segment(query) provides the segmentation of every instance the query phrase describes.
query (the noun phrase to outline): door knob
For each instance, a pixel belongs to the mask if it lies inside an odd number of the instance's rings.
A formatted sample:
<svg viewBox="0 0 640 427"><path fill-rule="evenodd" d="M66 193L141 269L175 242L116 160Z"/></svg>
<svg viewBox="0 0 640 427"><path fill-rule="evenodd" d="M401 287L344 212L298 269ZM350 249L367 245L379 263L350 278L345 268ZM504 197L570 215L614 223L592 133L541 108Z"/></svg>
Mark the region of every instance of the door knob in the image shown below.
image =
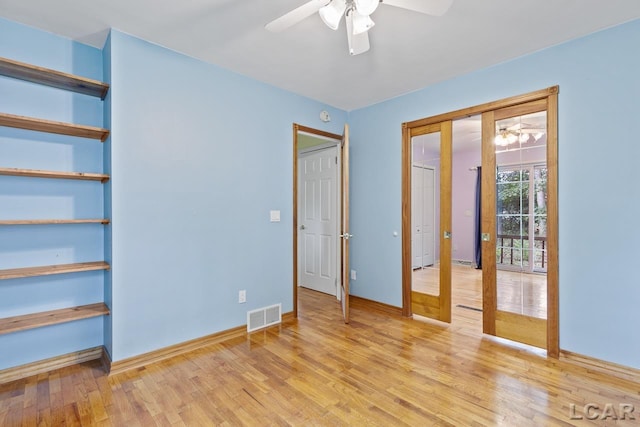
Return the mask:
<svg viewBox="0 0 640 427"><path fill-rule="evenodd" d="M338 236L342 238L344 238L342 239L348 240L354 236L351 234L345 233Z"/></svg>
<svg viewBox="0 0 640 427"><path fill-rule="evenodd" d="M305 230L306 228L304 224L300 226L300 230Z"/></svg>

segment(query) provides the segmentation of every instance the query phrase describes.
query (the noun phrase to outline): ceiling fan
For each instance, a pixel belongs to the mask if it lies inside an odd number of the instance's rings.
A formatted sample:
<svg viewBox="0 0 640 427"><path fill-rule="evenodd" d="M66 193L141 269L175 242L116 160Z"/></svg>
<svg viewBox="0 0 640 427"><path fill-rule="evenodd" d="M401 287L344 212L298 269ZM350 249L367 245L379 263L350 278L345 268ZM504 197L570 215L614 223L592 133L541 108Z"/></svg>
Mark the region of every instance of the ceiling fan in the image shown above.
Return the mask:
<svg viewBox="0 0 640 427"><path fill-rule="evenodd" d="M536 142L542 138L546 133L546 128L544 127L523 123L518 123L511 126L501 126L496 128L496 135L494 143L499 146L506 146L518 142L522 144L529 142Z"/></svg>
<svg viewBox="0 0 640 427"><path fill-rule="evenodd" d="M349 53L353 56L368 51L370 47L368 34L368 30L375 25L371 17L380 3L434 16L442 16L449 8L454 0L311 0L306 3L267 24L264 28L273 32L280 32L294 25L317 12L328 27L334 30L338 29L341 18L345 16Z"/></svg>

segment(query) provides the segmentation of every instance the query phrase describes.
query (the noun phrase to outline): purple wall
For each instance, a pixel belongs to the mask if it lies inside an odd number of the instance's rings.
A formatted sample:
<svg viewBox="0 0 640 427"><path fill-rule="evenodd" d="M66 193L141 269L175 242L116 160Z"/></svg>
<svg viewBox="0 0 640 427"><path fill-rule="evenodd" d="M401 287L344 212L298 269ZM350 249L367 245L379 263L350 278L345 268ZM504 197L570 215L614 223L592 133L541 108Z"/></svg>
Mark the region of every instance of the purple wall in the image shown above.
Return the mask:
<svg viewBox="0 0 640 427"><path fill-rule="evenodd" d="M476 148L467 149L462 151L455 151L456 142L454 139L453 144L454 149L452 171L452 259L471 262L473 258L473 236L475 225L475 191L477 172L468 169L480 165L481 159L480 145ZM537 143L527 145L536 148L523 150L513 150L496 154L497 165L507 165L520 163L527 164L545 160L546 150L546 138L542 137Z"/></svg>
<svg viewBox="0 0 640 427"><path fill-rule="evenodd" d="M480 165L481 159L480 145L478 144L477 148L470 149L453 153L452 172L452 260L469 261L473 261L473 237L475 225L475 191L477 171L468 169ZM455 149L455 140L453 143Z"/></svg>

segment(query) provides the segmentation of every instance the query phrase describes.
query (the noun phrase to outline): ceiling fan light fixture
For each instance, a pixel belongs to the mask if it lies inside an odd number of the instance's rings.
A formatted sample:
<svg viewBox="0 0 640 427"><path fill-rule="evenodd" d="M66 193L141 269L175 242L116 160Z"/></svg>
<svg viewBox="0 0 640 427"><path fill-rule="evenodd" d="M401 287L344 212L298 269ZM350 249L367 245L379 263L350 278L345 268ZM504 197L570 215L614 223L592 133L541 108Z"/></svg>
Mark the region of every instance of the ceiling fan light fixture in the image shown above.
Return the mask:
<svg viewBox="0 0 640 427"><path fill-rule="evenodd" d="M371 15L377 8L380 2L379 0L354 0L355 6L359 14L366 16Z"/></svg>
<svg viewBox="0 0 640 427"><path fill-rule="evenodd" d="M370 51L370 44L368 30L375 25L370 17L377 9L380 3L384 1L387 5L397 7L424 14L439 16L444 14L454 0L306 0L306 2L265 25L266 30L273 32L280 32L317 13L328 27L334 30L338 29L342 16L345 16L345 25L347 32L349 53L354 56Z"/></svg>
<svg viewBox="0 0 640 427"><path fill-rule="evenodd" d="M498 146L507 146L509 143L506 137L502 135L496 135L494 142L495 145Z"/></svg>
<svg viewBox="0 0 640 427"><path fill-rule="evenodd" d="M494 140L494 144L498 146L507 146L514 143L518 141L518 137L514 134L505 129L500 128Z"/></svg>
<svg viewBox="0 0 640 427"><path fill-rule="evenodd" d="M353 16L353 34L355 35L360 34L366 32L375 25L374 21L367 15L362 15L356 10L352 12Z"/></svg>
<svg viewBox="0 0 640 427"><path fill-rule="evenodd" d="M333 30L337 30L341 19L346 9L346 0L332 0L329 4L319 9L319 13L321 18L326 25Z"/></svg>

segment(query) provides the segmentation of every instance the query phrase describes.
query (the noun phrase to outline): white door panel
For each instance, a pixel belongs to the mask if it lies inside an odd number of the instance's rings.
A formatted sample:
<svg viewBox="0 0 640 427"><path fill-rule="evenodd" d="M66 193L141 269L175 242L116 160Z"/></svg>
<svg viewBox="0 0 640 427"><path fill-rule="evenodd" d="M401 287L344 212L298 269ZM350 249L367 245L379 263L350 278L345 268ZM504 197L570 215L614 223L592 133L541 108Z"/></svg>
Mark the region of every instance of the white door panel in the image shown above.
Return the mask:
<svg viewBox="0 0 640 427"><path fill-rule="evenodd" d="M302 242L300 258L301 265L300 270L299 285L318 291L336 295L336 284L337 270L336 261L338 213L336 209L337 181L338 177L336 164L337 148L333 147L328 149L301 155L299 171L301 184L299 198L302 201L298 217L302 219L299 224L299 235Z"/></svg>
<svg viewBox="0 0 640 427"><path fill-rule="evenodd" d="M316 274L315 261L315 235L309 233L305 233L303 238L305 243L303 247L304 247L304 254L303 258L304 260L303 271L305 275L309 275L313 276Z"/></svg>

